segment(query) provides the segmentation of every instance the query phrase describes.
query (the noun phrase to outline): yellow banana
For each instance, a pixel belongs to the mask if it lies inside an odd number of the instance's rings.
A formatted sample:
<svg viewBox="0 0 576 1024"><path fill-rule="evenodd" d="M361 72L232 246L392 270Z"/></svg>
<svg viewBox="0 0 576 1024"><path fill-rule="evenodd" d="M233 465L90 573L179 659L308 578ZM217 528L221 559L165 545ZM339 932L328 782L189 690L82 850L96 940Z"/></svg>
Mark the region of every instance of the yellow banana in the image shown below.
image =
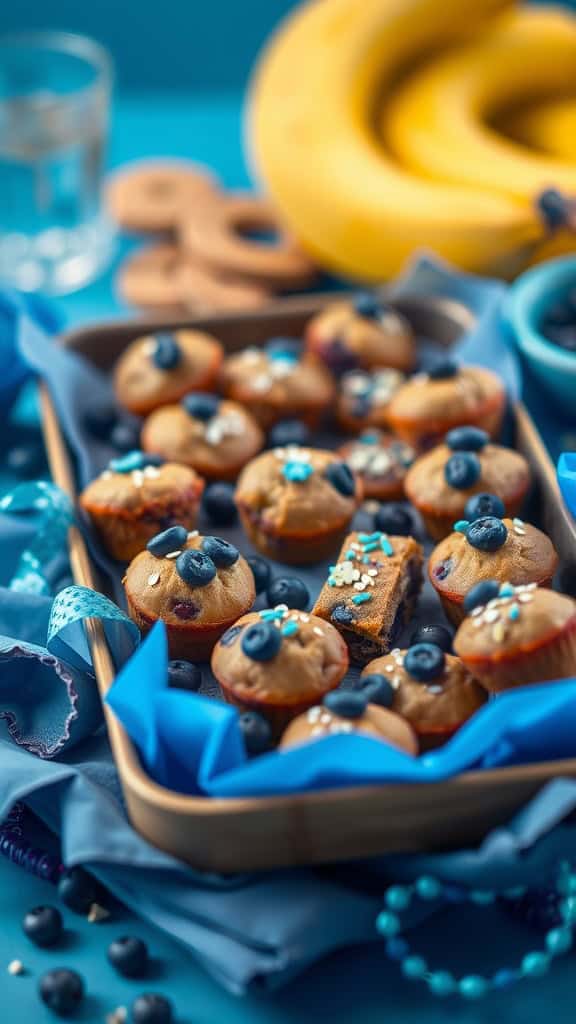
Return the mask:
<svg viewBox="0 0 576 1024"><path fill-rule="evenodd" d="M500 20L496 27L477 43L445 56L433 59L409 78L383 106L382 127L384 139L407 168L435 179L491 189L517 198L532 199L543 189L552 186L571 193L576 193L576 165L534 152L499 135L487 122L498 111L532 95L549 96L576 87L576 19L566 12L549 8L527 8Z"/></svg>
<svg viewBox="0 0 576 1024"><path fill-rule="evenodd" d="M377 96L406 67L426 52L462 38L462 0L362 0L318 0L296 10L273 37L260 60L251 85L247 110L247 140L254 167L287 225L321 264L359 278L378 280L395 274L418 247L426 247L470 272L513 274L526 264L542 236L542 226L532 203L486 190L433 183L405 171L378 140L374 122ZM510 4L504 0L467 0L466 29L471 32Z"/></svg>
<svg viewBox="0 0 576 1024"><path fill-rule="evenodd" d="M498 127L515 141L541 152L546 153L576 165L576 91L574 95L536 102L497 119Z"/></svg>

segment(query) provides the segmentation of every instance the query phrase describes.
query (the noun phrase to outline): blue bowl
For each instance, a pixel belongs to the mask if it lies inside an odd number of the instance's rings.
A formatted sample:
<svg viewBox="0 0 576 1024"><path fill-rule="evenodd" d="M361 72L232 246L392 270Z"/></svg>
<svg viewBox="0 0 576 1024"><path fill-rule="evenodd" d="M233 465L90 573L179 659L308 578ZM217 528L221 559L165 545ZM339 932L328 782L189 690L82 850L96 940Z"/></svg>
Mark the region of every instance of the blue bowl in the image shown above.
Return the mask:
<svg viewBox="0 0 576 1024"><path fill-rule="evenodd" d="M565 299L567 292L576 290L576 257L568 256L540 264L521 275L510 289L507 312L509 321L518 347L533 373L562 410L576 419L576 353L566 351L547 339L542 333L540 326L547 310L560 300Z"/></svg>

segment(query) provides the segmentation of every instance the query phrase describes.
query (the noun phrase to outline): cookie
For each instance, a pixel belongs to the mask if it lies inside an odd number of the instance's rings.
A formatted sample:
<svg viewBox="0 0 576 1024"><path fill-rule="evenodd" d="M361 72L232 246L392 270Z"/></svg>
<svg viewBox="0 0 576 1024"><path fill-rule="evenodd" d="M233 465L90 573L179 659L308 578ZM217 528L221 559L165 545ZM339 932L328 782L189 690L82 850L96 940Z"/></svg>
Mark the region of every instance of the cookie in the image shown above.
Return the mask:
<svg viewBox="0 0 576 1024"><path fill-rule="evenodd" d="M186 161L161 161L144 161L126 166L111 177L106 188L106 203L113 218L122 229L142 233L160 233L173 231L184 214L208 199L213 200L218 193L216 181L207 169Z"/></svg>

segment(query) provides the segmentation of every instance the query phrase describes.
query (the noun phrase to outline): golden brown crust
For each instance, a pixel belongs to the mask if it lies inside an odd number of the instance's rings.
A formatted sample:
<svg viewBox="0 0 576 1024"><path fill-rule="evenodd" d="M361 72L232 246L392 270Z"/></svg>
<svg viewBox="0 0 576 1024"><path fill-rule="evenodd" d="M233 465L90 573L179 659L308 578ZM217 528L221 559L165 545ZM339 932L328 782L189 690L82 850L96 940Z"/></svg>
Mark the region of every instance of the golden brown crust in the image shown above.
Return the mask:
<svg viewBox="0 0 576 1024"><path fill-rule="evenodd" d="M114 367L114 386L118 402L136 415L145 415L162 406L177 401L189 391L210 391L215 385L223 357L222 347L216 339L203 332L183 329L172 332L181 352L181 359L177 366L168 370L158 368L153 362L152 355L155 345L155 336L149 335L138 338L125 349Z"/></svg>
<svg viewBox="0 0 576 1024"><path fill-rule="evenodd" d="M415 449L388 433L374 429L367 432L356 440L349 441L338 450L339 455L362 480L364 497L387 501L399 499L404 495L404 483L408 469L416 457Z"/></svg>
<svg viewBox="0 0 576 1024"><path fill-rule="evenodd" d="M461 623L454 640L454 649L470 665L488 659L495 663L515 658L520 654L529 654L537 647L548 642L576 621L576 603L572 598L548 589L523 586L514 588L514 593L495 598L485 606L480 606Z"/></svg>
<svg viewBox="0 0 576 1024"><path fill-rule="evenodd" d="M393 712L370 703L361 717L354 719L347 719L337 715L320 705L316 705L292 721L284 733L280 743L280 749L286 749L331 735L358 733L387 743L411 755L416 755L418 749L415 735L408 722Z"/></svg>
<svg viewBox="0 0 576 1024"><path fill-rule="evenodd" d="M341 341L358 366L368 369L379 367L389 367L408 372L413 369L416 359L415 341L412 330L407 320L394 310L386 308L380 321L359 316L355 311L352 303L342 301L331 304L309 321L305 334L305 340L310 350L325 359L327 345L337 340Z"/></svg>
<svg viewBox="0 0 576 1024"><path fill-rule="evenodd" d="M221 373L221 385L224 395L248 405L253 414L263 427L268 428L280 419L296 417L315 425L321 413L329 407L334 398L334 386L331 376L320 362L313 356L305 355L302 359L293 360L271 359L263 348L250 347L225 359Z"/></svg>
<svg viewBox="0 0 576 1024"><path fill-rule="evenodd" d="M497 436L505 406L505 392L502 383L495 373L473 365L460 368L454 376L440 379L432 379L426 374L418 374L396 392L388 407L388 419L395 432L410 442L424 444L427 448L438 440L452 427L462 425L475 425L486 429L492 438Z"/></svg>

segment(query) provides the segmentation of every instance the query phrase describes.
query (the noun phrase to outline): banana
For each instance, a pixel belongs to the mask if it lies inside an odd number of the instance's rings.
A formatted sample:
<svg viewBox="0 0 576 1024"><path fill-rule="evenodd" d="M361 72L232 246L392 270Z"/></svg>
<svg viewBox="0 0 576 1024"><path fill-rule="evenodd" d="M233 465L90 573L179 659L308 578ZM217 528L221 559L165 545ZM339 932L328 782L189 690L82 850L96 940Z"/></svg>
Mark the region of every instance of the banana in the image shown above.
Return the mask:
<svg viewBox="0 0 576 1024"><path fill-rule="evenodd" d="M543 189L552 186L569 193L576 193L576 164L539 154L506 139L489 127L488 121L500 109L510 106L531 95L550 96L576 87L576 19L566 12L549 8L527 8L499 20L494 29L477 43L431 61L409 78L382 107L382 130L385 141L407 168L434 179L490 189L515 198L531 200Z"/></svg>
<svg viewBox="0 0 576 1024"><path fill-rule="evenodd" d="M511 113L505 113L497 121L498 128L515 141L533 149L576 164L576 91L574 95L536 102Z"/></svg>
<svg viewBox="0 0 576 1024"><path fill-rule="evenodd" d="M471 272L513 275L527 263L543 235L542 225L532 203L486 189L434 183L405 170L378 140L374 121L377 97L396 77L401 69L425 53L463 38L461 0L362 0L318 0L296 10L273 37L260 60L249 90L246 118L246 139L253 167L289 229L322 265L357 278L376 281L396 274L417 248L424 247ZM505 0L467 0L466 30L469 34L511 5Z"/></svg>

